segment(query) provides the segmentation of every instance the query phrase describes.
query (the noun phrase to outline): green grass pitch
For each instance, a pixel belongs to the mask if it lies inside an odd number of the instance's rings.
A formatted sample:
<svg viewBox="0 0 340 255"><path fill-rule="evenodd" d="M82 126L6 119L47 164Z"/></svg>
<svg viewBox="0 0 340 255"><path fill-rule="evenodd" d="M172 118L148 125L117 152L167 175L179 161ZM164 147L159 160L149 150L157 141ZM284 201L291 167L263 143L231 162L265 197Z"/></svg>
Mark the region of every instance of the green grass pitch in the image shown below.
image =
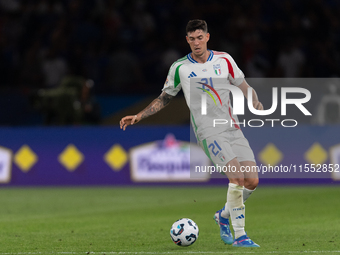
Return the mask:
<svg viewBox="0 0 340 255"><path fill-rule="evenodd" d="M317 186L301 187L259 187L246 203L246 230L251 238L261 246L261 248L236 248L224 244L220 239L218 226L214 224L213 213L224 205L226 194L226 187L160 187L116 188L112 187L78 188L0 188L0 255L9 254L302 254L340 254L340 186L321 187ZM198 225L200 232L198 240L191 247L179 247L172 242L169 233L170 228L174 221L184 216L193 219Z"/></svg>

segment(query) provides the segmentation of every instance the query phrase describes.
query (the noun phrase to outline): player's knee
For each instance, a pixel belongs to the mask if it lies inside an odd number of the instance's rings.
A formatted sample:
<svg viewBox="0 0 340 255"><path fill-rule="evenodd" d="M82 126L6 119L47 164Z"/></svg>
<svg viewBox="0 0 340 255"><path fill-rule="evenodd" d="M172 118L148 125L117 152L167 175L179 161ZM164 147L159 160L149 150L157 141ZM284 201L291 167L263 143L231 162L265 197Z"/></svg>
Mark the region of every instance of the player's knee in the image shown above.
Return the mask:
<svg viewBox="0 0 340 255"><path fill-rule="evenodd" d="M244 181L244 187L250 190L253 190L258 186L259 180L258 178L246 178Z"/></svg>
<svg viewBox="0 0 340 255"><path fill-rule="evenodd" d="M230 183L233 183L239 186L244 186L245 185L244 182L244 178L231 178L229 179Z"/></svg>

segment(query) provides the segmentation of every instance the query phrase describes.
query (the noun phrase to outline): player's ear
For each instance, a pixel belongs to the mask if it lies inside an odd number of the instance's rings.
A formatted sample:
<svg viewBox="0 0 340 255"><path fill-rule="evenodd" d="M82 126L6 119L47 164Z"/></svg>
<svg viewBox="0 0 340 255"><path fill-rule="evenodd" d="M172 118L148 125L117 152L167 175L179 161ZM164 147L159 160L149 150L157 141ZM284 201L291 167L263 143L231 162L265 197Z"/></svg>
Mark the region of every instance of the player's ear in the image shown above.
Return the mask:
<svg viewBox="0 0 340 255"><path fill-rule="evenodd" d="M189 39L187 35L186 38L188 45L189 43Z"/></svg>
<svg viewBox="0 0 340 255"><path fill-rule="evenodd" d="M210 38L210 33L208 33L206 34L207 42L208 42Z"/></svg>

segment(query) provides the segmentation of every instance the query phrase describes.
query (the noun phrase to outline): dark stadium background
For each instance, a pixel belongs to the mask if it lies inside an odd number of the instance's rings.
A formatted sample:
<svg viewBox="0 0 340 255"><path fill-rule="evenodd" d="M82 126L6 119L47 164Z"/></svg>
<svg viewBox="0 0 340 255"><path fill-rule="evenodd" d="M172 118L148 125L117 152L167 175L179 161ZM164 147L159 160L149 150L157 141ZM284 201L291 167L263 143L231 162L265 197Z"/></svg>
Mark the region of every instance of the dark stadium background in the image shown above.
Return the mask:
<svg viewBox="0 0 340 255"><path fill-rule="evenodd" d="M207 21L211 35L209 48L230 53L248 78L257 77L339 77L340 73L340 3L335 0L310 0L210 1L169 1L165 0L157 1L62 0L2 0L0 4L0 75L1 103L0 124L5 126L72 125L90 124L99 125L116 125L126 108L137 103L146 102L159 94L171 63L189 52L189 48L185 40L185 26L189 19L201 18ZM51 107L42 102L40 89L49 89L58 87L66 75L75 75L94 81L91 101L95 109L92 115L85 118L68 117L67 121L48 115L46 108ZM280 65L280 58L287 55L289 51L294 53L290 55L293 64L298 67L294 73L290 72ZM173 118L172 124L188 124L187 118ZM153 122L165 123L153 117ZM329 90L320 88L323 93Z"/></svg>

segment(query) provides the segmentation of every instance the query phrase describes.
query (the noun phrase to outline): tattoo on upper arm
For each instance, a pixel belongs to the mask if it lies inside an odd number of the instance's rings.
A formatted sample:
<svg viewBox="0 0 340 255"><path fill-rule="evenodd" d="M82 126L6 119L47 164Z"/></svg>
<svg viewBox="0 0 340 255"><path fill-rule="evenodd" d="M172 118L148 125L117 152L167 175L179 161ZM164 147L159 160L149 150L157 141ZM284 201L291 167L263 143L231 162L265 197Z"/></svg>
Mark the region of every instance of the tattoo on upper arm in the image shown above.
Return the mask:
<svg viewBox="0 0 340 255"><path fill-rule="evenodd" d="M144 109L141 116L141 119L143 119L154 114L159 111L167 105L168 105L173 96L170 95L164 92L162 92L162 94L157 98L150 103L149 106Z"/></svg>

